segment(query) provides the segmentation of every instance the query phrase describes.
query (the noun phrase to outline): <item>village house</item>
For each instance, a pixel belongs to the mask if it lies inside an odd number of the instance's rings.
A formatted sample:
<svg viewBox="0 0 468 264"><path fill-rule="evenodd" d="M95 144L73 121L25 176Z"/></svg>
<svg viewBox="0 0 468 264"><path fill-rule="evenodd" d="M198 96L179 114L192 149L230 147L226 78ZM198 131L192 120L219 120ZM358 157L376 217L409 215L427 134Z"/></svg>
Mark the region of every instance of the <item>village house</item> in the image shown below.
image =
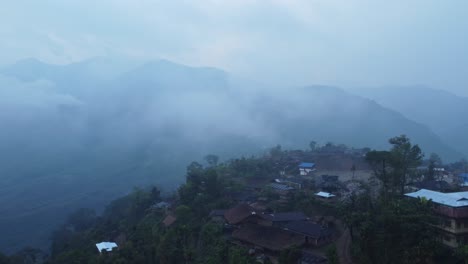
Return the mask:
<svg viewBox="0 0 468 264"><path fill-rule="evenodd" d="M275 179L275 182L278 183L285 185L286 185L295 189L302 189L305 184L305 180L300 178L278 178L280 179Z"/></svg>
<svg viewBox="0 0 468 264"><path fill-rule="evenodd" d="M224 217L227 222L231 225L236 225L250 223L257 223L260 219L256 211L250 206L248 204L242 203L224 212Z"/></svg>
<svg viewBox="0 0 468 264"><path fill-rule="evenodd" d="M326 190L331 191L335 190L335 191L341 188L341 185L339 180L339 176L335 175L321 175L319 178L318 176L315 182L317 188Z"/></svg>
<svg viewBox="0 0 468 264"><path fill-rule="evenodd" d="M248 204L243 203L225 211L223 215L226 222L230 225L225 227L233 230L231 237L233 238L232 243L241 243L241 245L258 247L271 252L276 252L293 247L299 247L303 245L312 246L319 246L330 241L331 237L331 233L327 228L311 222L309 222L309 218L302 212L289 212L267 213L262 213L256 210ZM209 215L214 219L219 219L223 210L213 210Z"/></svg>
<svg viewBox="0 0 468 264"><path fill-rule="evenodd" d="M301 235L304 240L305 245L320 246L326 244L332 240L332 232L327 228L315 223L307 221L294 221L296 222L291 222L285 225L284 229L293 233Z"/></svg>
<svg viewBox="0 0 468 264"><path fill-rule="evenodd" d="M258 202L250 203L248 204L257 212L272 212L272 209L269 207L268 207L266 203L262 201L256 201Z"/></svg>
<svg viewBox="0 0 468 264"><path fill-rule="evenodd" d="M262 225L271 226L282 227L286 225L287 223L297 221L303 221L308 220L307 216L304 213L300 212L281 212L277 213L266 214L260 214L260 218L263 219L258 223Z"/></svg>
<svg viewBox="0 0 468 264"><path fill-rule="evenodd" d="M468 192L463 192L443 193L424 189L418 190L420 191L405 194L405 196L413 198L424 198L431 201L435 204L434 211L440 218L440 224L436 226L439 229L442 242L449 247L456 248L461 245L468 243Z"/></svg>
<svg viewBox="0 0 468 264"><path fill-rule="evenodd" d="M303 245L304 241L302 236L287 231L279 228L274 227L257 225L251 224L247 224L238 229L234 230L232 234L233 238L248 244L248 245L260 247L266 250L273 252L278 252L292 247L299 246Z"/></svg>
<svg viewBox="0 0 468 264"><path fill-rule="evenodd" d="M315 171L315 163L313 163L303 162L299 164L299 172L301 176L305 176L314 171Z"/></svg>
<svg viewBox="0 0 468 264"><path fill-rule="evenodd" d="M295 188L282 183L273 182L275 183L269 183L268 187L270 187L272 191L273 191L280 194L286 194L290 192L291 191L295 190Z"/></svg>

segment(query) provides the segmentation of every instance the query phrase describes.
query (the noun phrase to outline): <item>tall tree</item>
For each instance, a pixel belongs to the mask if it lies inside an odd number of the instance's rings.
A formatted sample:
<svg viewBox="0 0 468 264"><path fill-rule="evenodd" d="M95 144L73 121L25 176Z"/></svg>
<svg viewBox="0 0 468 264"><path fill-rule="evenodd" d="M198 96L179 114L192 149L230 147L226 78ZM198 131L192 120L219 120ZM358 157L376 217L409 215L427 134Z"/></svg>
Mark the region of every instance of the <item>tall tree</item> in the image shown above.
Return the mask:
<svg viewBox="0 0 468 264"><path fill-rule="evenodd" d="M315 141L311 141L309 144L309 146L311 150L311 151L315 151L317 147L317 142Z"/></svg>
<svg viewBox="0 0 468 264"><path fill-rule="evenodd" d="M404 188L407 182L408 175L410 170L420 165L423 157L423 153L418 145L412 145L409 138L405 135L401 135L390 139L389 142L393 147L390 151L390 161L393 168L393 182L395 187L397 187L396 191L400 191L400 194L404 194Z"/></svg>
<svg viewBox="0 0 468 264"><path fill-rule="evenodd" d="M389 169L390 151L379 151L373 150L366 153L366 160L371 166L374 172L374 176L381 182L382 186L382 196L385 201L391 188L390 182L391 183L389 175Z"/></svg>
<svg viewBox="0 0 468 264"><path fill-rule="evenodd" d="M442 161L440 157L436 153L432 153L430 156L429 161L428 172L427 179L432 180L434 180L436 177L436 173L435 169L440 166L442 165Z"/></svg>

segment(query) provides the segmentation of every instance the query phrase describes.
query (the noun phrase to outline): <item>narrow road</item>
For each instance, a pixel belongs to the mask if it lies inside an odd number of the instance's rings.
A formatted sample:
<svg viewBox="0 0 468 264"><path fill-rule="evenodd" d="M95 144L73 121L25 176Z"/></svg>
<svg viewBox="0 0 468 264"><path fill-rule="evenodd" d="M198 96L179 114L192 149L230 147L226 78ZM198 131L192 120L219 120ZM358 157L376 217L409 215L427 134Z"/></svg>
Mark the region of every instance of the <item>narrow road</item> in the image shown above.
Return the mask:
<svg viewBox="0 0 468 264"><path fill-rule="evenodd" d="M340 264L352 264L352 259L350 251L351 243L351 236L350 234L349 229L346 228L343 232L343 233L338 239L336 243L337 252Z"/></svg>

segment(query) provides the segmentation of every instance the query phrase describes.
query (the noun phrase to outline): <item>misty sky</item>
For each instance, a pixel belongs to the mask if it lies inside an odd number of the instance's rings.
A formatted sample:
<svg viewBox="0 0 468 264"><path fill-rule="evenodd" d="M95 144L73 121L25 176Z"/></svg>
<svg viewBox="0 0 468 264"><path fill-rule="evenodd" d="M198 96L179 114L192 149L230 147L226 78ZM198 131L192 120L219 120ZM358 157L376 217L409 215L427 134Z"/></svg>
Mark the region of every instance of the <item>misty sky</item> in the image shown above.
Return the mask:
<svg viewBox="0 0 468 264"><path fill-rule="evenodd" d="M59 63L73 62L96 56L121 56L144 59L163 58L190 65L216 66L241 76L266 82L288 85L325 84L347 86L407 85L422 84L468 96L468 17L466 13L468 1L462 0L381 0L219 0L165 1L149 0L21 0L17 1L3 1L0 10L0 64L7 64L26 57L35 57L48 62Z"/></svg>

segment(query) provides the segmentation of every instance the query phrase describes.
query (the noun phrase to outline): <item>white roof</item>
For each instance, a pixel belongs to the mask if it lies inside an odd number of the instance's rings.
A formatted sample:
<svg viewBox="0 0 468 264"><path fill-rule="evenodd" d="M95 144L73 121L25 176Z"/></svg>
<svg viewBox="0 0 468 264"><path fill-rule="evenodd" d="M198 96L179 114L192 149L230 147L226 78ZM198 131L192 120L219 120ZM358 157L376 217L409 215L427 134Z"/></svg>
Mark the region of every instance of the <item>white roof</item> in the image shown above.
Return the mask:
<svg viewBox="0 0 468 264"><path fill-rule="evenodd" d="M420 191L405 194L405 196L416 198L421 198L423 197L436 203L453 207L459 207L468 206L468 192L463 192L443 193L429 190L425 189L418 190Z"/></svg>
<svg viewBox="0 0 468 264"><path fill-rule="evenodd" d="M102 252L102 250L105 250L109 252L113 250L111 249L118 247L116 243L112 242L103 242L96 244L97 249L98 247L99 252Z"/></svg>
<svg viewBox="0 0 468 264"><path fill-rule="evenodd" d="M321 197L328 198L334 197L336 196L332 194L327 192L319 192L317 193L316 194L316 195Z"/></svg>

